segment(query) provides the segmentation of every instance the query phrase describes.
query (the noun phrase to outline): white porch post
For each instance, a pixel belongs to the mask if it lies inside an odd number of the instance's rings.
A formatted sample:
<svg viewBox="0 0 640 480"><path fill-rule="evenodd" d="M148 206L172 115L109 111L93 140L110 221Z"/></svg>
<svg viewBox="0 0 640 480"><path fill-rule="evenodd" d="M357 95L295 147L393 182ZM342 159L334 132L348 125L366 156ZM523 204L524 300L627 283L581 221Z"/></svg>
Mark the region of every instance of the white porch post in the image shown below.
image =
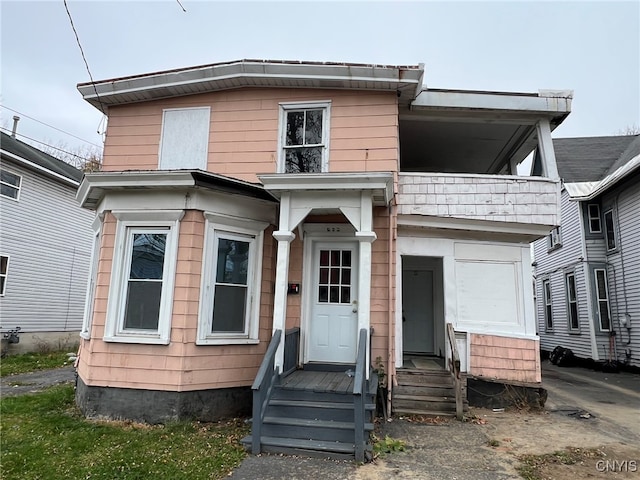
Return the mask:
<svg viewBox="0 0 640 480"><path fill-rule="evenodd" d="M367 330L367 336L370 337L371 282L372 242L376 240L376 235L372 227L372 198L370 192L361 192L360 227L355 235L359 242L358 313L358 332L363 328ZM370 342L368 342L366 353L366 364L365 366L366 378L369 379L369 369L371 353L370 348Z"/></svg>
<svg viewBox="0 0 640 480"><path fill-rule="evenodd" d="M275 364L278 370L282 374L284 362L284 347L286 322L287 294L287 290L290 250L290 243L296 236L289 230L290 204L290 194L284 194L281 200L280 221L279 230L273 233L273 237L278 241L276 265L276 271L273 320L273 332L280 329L282 332L280 343L276 352L275 360Z"/></svg>
<svg viewBox="0 0 640 480"><path fill-rule="evenodd" d="M539 151L543 168L544 176L553 180L559 180L559 176L557 166L552 140L549 120L543 119L536 124Z"/></svg>

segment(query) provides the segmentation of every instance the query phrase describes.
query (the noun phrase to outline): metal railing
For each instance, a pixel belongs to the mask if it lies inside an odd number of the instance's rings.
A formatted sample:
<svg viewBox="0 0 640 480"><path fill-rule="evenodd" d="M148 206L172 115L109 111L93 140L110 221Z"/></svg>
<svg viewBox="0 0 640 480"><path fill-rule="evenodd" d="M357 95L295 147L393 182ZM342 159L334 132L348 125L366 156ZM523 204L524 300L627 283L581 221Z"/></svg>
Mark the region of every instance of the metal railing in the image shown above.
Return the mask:
<svg viewBox="0 0 640 480"><path fill-rule="evenodd" d="M273 335L255 379L252 386L253 396L252 441L252 454L259 454L261 450L261 434L265 411L270 399L272 391L278 377L278 371L275 365L275 357L282 335L282 330L276 330Z"/></svg>
<svg viewBox="0 0 640 480"><path fill-rule="evenodd" d="M295 327L285 331L284 352L284 360L282 377L285 377L297 369L298 365L300 334L300 327Z"/></svg>
<svg viewBox="0 0 640 480"><path fill-rule="evenodd" d="M456 417L459 421L463 419L463 405L462 390L461 367L460 358L455 338L455 332L452 324L447 322L447 335L450 346L451 355L448 359L449 369L453 378L455 390L456 413Z"/></svg>
<svg viewBox="0 0 640 480"><path fill-rule="evenodd" d="M367 368L366 361L366 355L368 344L368 337L366 329L361 329L359 335L353 391L354 399L355 456L356 462L364 462L365 456L365 397L368 391L368 385L365 368Z"/></svg>

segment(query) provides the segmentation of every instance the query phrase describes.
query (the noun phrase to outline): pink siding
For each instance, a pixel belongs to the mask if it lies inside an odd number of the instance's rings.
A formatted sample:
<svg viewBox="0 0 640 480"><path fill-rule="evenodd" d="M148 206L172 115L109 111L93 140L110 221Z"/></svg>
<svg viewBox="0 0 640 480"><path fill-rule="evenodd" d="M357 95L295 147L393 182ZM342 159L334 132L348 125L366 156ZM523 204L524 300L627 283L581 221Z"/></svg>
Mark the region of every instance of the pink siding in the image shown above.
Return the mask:
<svg viewBox="0 0 640 480"><path fill-rule="evenodd" d="M498 336L470 334L470 373L475 376L530 383L541 383L541 376L539 349L539 341Z"/></svg>
<svg viewBox="0 0 640 480"><path fill-rule="evenodd" d="M202 94L110 108L108 132L105 144L103 170L108 171L157 169L163 108L211 106L211 126L209 142L208 169L213 172L255 182L257 173L272 173L276 171L279 102L331 100L329 168L331 172L374 171L398 171L398 115L396 94L386 92L359 92L339 90L265 89L244 88L236 90Z"/></svg>
<svg viewBox="0 0 640 480"><path fill-rule="evenodd" d="M271 318L273 306L274 245L271 228L265 232L263 256L263 272L260 315L260 344L254 345L195 346L197 327L201 266L204 232L204 218L200 211L187 211L181 222L172 319L171 342L168 346L115 343L107 343L102 340L104 329L115 233L116 220L110 213L106 213L103 227L102 246L99 263L91 341L84 341L77 372L89 386L103 386L145 389L182 391L250 385L254 378L271 336Z"/></svg>

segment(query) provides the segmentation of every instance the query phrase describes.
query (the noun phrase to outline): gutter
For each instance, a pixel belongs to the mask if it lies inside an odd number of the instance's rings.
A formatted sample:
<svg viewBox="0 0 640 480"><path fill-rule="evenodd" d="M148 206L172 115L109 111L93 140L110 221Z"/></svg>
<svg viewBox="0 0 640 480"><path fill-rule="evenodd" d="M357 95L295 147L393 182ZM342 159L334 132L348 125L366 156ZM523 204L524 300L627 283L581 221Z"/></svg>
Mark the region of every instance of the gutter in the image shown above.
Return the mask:
<svg viewBox="0 0 640 480"><path fill-rule="evenodd" d="M572 201L587 201L595 198L640 168L640 153L624 165L598 182L583 182L565 183L564 186L568 193Z"/></svg>

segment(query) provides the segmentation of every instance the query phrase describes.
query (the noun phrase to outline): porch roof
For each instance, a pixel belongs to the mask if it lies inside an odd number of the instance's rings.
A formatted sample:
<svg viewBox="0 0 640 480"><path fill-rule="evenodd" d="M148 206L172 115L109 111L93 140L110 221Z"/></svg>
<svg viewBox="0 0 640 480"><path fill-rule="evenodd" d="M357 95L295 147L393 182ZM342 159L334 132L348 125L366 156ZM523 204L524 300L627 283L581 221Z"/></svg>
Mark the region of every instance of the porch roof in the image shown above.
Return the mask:
<svg viewBox="0 0 640 480"><path fill-rule="evenodd" d="M96 208L107 192L111 191L160 189L165 190L183 189L191 187L208 189L230 194L240 195L274 203L278 201L273 195L266 191L262 185L248 182L200 170L183 170L163 171L154 170L146 171L101 172L86 174L78 190L76 197L82 207L92 210Z"/></svg>
<svg viewBox="0 0 640 480"><path fill-rule="evenodd" d="M288 174L268 174L258 175L266 190L278 198L285 192L293 192L297 191L312 192L360 191L367 190L373 191L373 206L387 206L393 197L393 182L394 176L392 172L354 172L352 173L309 173L292 175Z"/></svg>

